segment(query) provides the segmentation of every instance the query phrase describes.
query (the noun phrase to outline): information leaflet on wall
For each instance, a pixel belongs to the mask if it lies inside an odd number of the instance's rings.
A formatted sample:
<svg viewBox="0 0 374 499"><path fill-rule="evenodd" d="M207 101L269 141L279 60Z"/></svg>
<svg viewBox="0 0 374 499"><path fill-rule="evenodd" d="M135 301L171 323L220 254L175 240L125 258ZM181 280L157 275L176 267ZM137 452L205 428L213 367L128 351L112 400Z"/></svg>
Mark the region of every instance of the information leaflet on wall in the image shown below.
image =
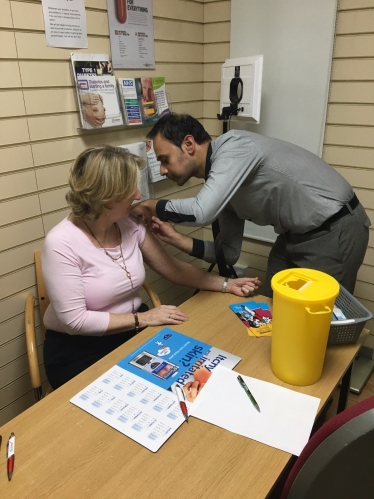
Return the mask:
<svg viewBox="0 0 374 499"><path fill-rule="evenodd" d="M72 48L88 48L87 38L86 17L84 0L42 0L46 39L46 44L51 47Z"/></svg>
<svg viewBox="0 0 374 499"><path fill-rule="evenodd" d="M152 5L152 0L107 0L107 7L112 59L115 68L155 68L154 39Z"/></svg>

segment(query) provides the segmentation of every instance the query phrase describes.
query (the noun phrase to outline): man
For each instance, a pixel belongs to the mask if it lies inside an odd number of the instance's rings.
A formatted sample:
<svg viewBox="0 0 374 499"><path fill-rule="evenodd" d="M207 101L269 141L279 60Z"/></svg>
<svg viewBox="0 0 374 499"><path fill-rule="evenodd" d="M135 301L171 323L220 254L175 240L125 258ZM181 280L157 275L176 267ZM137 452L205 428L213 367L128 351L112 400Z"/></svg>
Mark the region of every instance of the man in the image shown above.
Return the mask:
<svg viewBox="0 0 374 499"><path fill-rule="evenodd" d="M272 225L278 236L269 255L264 294L272 296L270 281L274 274L287 268L302 267L317 269L333 276L348 290L353 293L358 270L363 261L368 241L368 229L370 221L348 182L321 158L302 148L280 140L241 130L233 130L213 140L198 121L189 115L172 114L162 117L155 125L148 135L154 142L154 149L160 163L160 172L181 186L192 177L205 178L205 184L195 198L164 200L149 200L136 204L132 211L134 215L146 217L148 223L156 215L161 220L200 226L210 224L218 217L224 254L228 264L233 265L240 255L245 219L260 225ZM192 255L210 262L216 262L214 243L189 238L167 229L163 223L153 219L160 237Z"/></svg>

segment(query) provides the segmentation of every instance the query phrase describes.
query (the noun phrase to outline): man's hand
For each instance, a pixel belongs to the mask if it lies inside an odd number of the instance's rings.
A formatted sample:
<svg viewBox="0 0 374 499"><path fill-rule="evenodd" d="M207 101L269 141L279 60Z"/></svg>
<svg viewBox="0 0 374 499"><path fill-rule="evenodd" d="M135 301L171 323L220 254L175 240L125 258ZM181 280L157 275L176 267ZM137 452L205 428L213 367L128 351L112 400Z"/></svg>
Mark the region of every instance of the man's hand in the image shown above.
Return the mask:
<svg viewBox="0 0 374 499"><path fill-rule="evenodd" d="M175 247L188 254L191 254L193 247L193 241L191 237L182 234L174 229L174 228L171 224L167 222L163 222L156 217L152 217L151 223L150 227L152 232L162 241Z"/></svg>
<svg viewBox="0 0 374 499"><path fill-rule="evenodd" d="M156 207L158 200L154 199L150 199L139 203L135 203L135 204L131 206L131 215L137 217L143 218L147 226L151 227L151 221L152 217L156 215Z"/></svg>

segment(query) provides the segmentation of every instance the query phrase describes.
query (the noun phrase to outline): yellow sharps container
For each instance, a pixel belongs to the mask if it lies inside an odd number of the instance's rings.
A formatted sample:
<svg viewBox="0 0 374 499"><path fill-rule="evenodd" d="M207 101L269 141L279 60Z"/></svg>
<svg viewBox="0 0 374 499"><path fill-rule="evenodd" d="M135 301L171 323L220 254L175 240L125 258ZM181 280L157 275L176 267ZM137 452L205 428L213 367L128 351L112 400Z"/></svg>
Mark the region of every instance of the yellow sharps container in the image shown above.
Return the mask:
<svg viewBox="0 0 374 499"><path fill-rule="evenodd" d="M331 320L334 303L340 289L338 282L332 277L322 272L304 268L296 268L282 271L274 275L271 282L273 293L273 313L271 353L271 365L273 373L281 380L287 383L295 385L309 385L318 381L321 376L323 367Z"/></svg>

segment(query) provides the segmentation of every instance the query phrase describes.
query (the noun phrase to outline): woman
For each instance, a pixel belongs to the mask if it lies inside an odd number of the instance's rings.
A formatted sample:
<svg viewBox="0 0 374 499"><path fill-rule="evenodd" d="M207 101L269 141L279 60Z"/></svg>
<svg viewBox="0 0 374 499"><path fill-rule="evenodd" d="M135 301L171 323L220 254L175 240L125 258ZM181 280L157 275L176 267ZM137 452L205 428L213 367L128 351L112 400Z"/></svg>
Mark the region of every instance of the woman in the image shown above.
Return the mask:
<svg viewBox="0 0 374 499"><path fill-rule="evenodd" d="M140 327L164 325L174 326L182 323L189 318L176 306L164 305L150 310L142 304L139 292L145 278L143 261L163 277L176 284L216 291L225 290L238 296L249 296L260 284L257 278L248 278L224 281L222 277L214 275L171 257L153 235L138 221L129 217L130 207L134 200L140 200L140 193L137 186L139 168L143 166L140 158L121 148L105 146L88 149L80 154L71 169L69 179L70 190L65 197L72 210L69 216L51 230L45 239L42 255L43 276L50 300L44 319L46 334L44 346L44 358L47 377L52 387L57 388L139 332Z"/></svg>

